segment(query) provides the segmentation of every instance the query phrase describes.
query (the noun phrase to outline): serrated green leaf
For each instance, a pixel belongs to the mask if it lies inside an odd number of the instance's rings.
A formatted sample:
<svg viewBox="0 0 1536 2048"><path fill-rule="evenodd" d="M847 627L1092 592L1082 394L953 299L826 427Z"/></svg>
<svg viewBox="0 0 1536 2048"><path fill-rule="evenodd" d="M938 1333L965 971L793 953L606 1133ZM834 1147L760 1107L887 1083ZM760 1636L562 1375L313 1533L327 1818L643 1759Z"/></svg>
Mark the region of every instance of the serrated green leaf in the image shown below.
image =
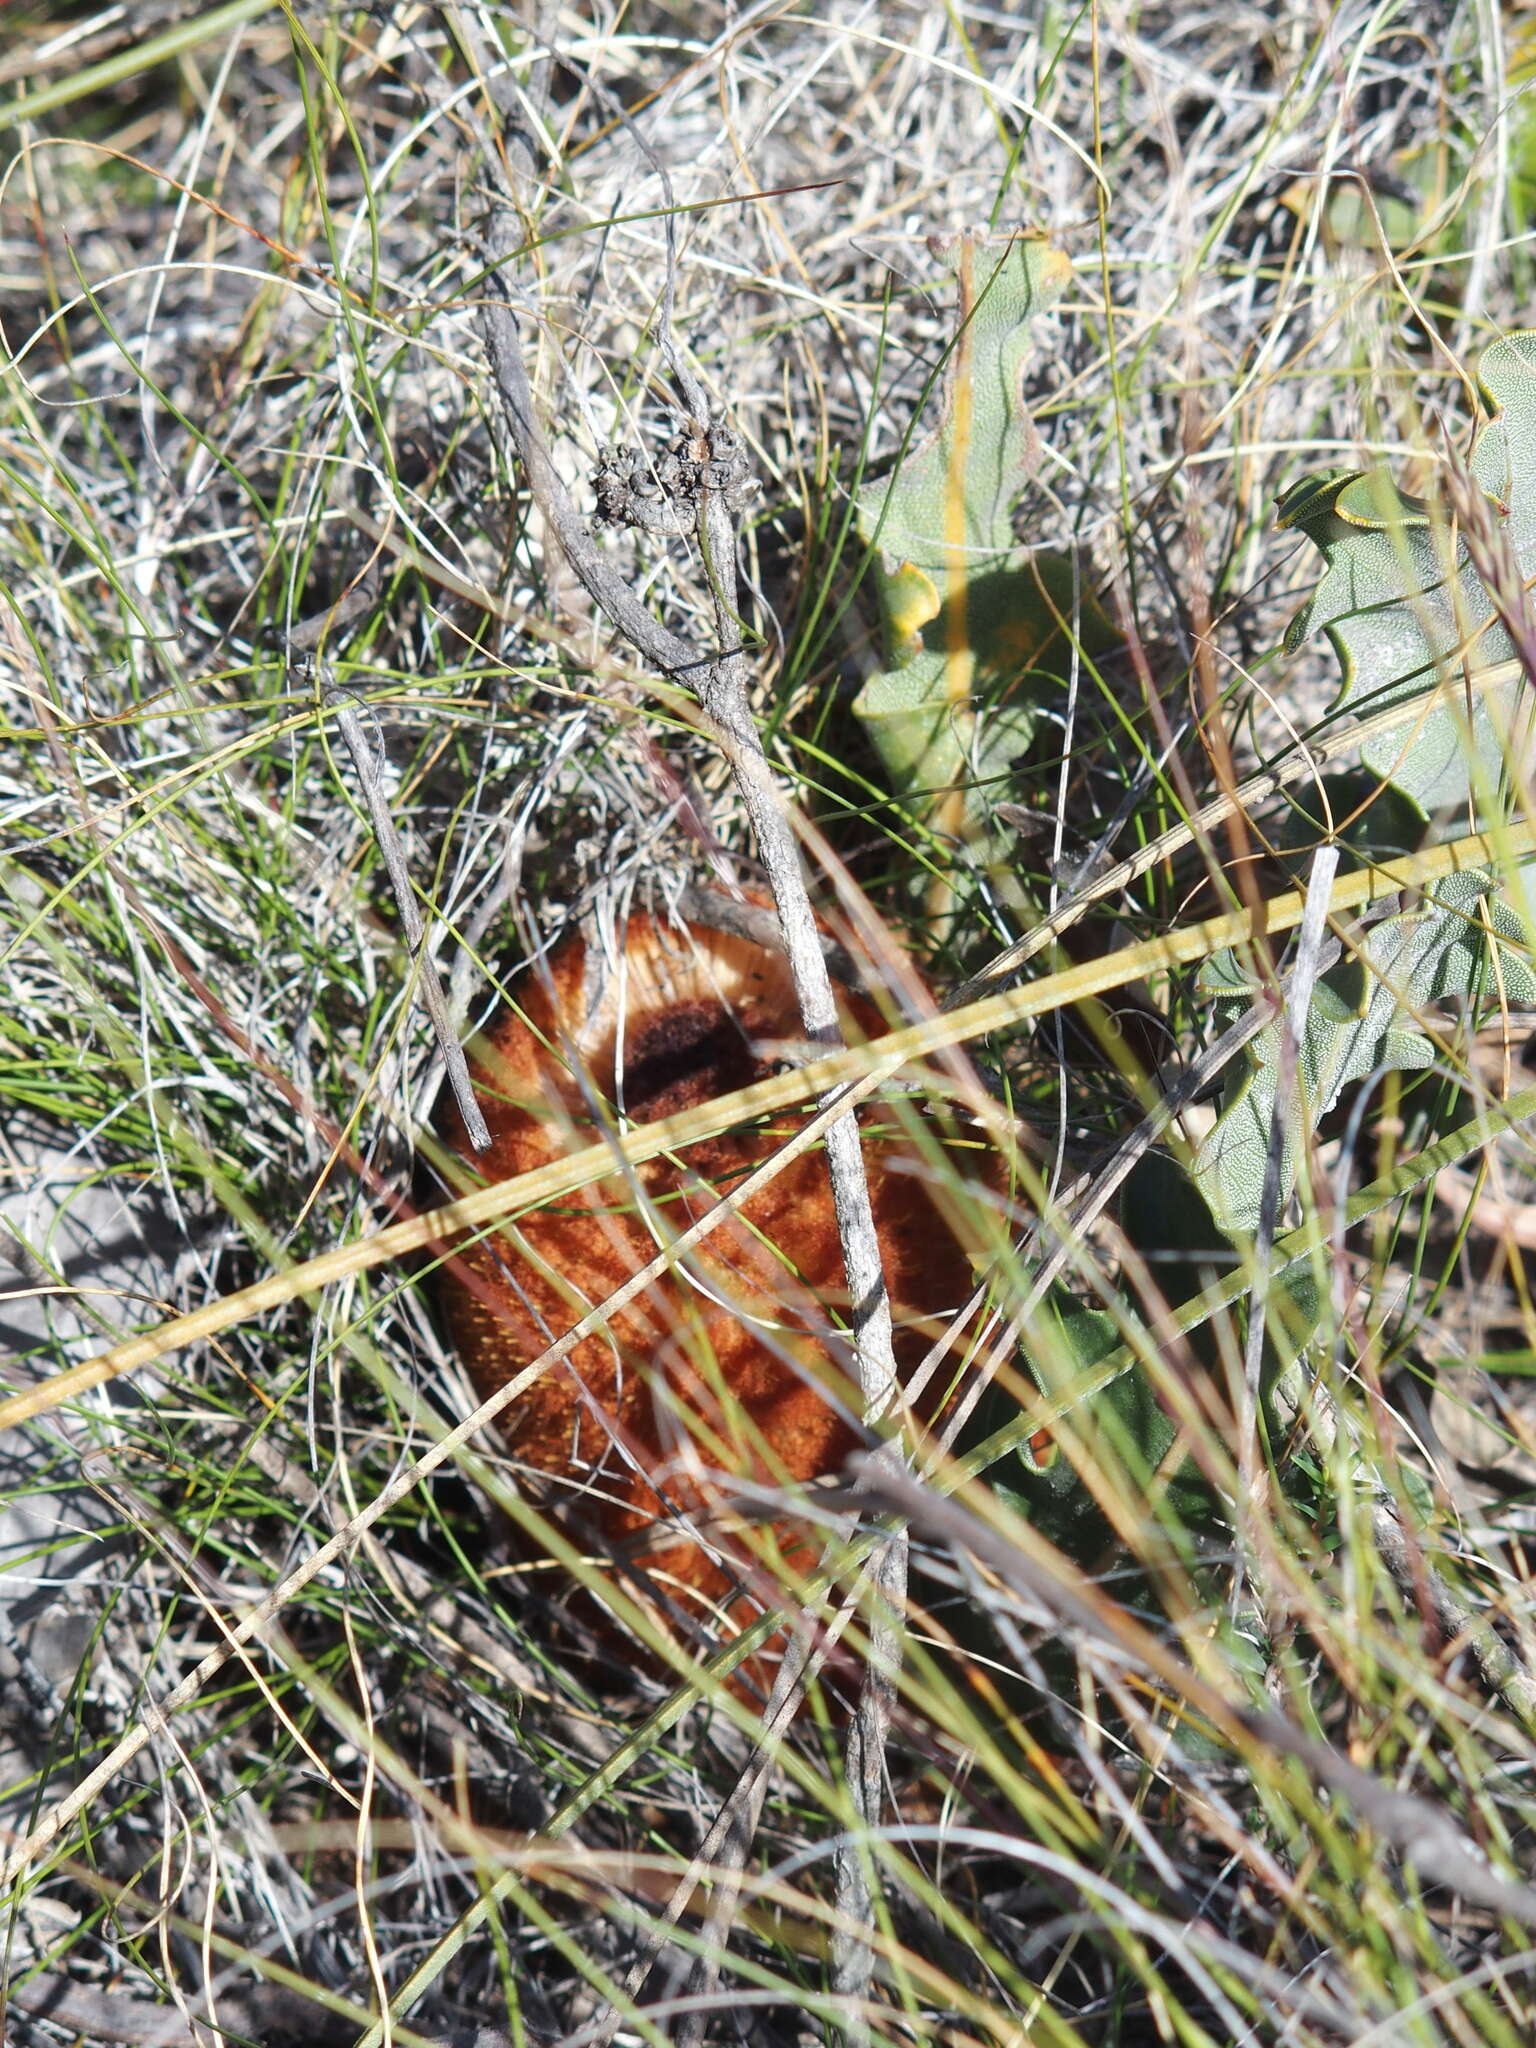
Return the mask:
<svg viewBox="0 0 1536 2048"><path fill-rule="evenodd" d="M1358 767L1374 790L1350 829L1351 844L1377 854L1393 851L1405 819L1415 837L1441 812L1464 823L1484 811L1506 778L1506 742L1526 683L1512 640L1455 524L1442 505L1406 496L1385 471L1330 470L1295 484L1279 501L1278 523L1306 534L1325 557L1325 573L1286 633L1287 650L1325 630L1339 655L1343 679L1334 709L1363 717L1406 699L1423 699L1418 716L1361 742ZM1456 999L1530 1001L1529 940L1520 918L1495 893L1491 876L1451 876L1411 910L1374 928L1347 960L1320 979L1299 1037L1300 1117L1307 1130L1335 1104L1345 1086L1382 1070L1427 1068L1435 1052L1420 1015L1425 1005ZM1527 583L1536 572L1536 333L1505 335L1484 351L1478 379L1489 414L1476 436L1467 469ZM1194 1160L1194 1174L1221 1227L1239 1233L1254 1229L1277 1102L1278 1023L1250 1043L1225 1076L1223 1112ZM1225 958L1208 962L1201 982L1225 1007L1246 1002L1239 962ZM1282 1132L1282 1194L1293 1187L1298 1131Z"/></svg>
<svg viewBox="0 0 1536 2048"><path fill-rule="evenodd" d="M1468 678L1513 660L1515 649L1486 588L1442 507L1400 493L1387 472L1331 470L1299 482L1279 500L1278 522L1308 535L1328 564L1316 591L1292 622L1284 644L1292 650L1315 631L1326 630L1339 655L1344 679L1334 710L1368 714L1408 696L1424 695L1423 719L1365 741L1359 758L1366 773L1407 799L1425 819L1497 787L1503 767L1503 745L1521 685L1515 677L1496 690L1468 692ZM1475 440L1468 469L1502 525L1524 579L1536 574L1536 333L1504 336L1484 351L1478 381L1491 413ZM1483 790L1473 788L1470 759L1478 761Z"/></svg>
<svg viewBox="0 0 1536 2048"><path fill-rule="evenodd" d="M1427 1068L1435 1058L1434 1044L1424 1027L1424 1011L1431 1005L1467 997L1495 998L1520 1006L1536 1000L1527 933L1519 915L1495 893L1492 876L1470 869L1444 878L1419 904L1370 928L1353 953L1318 980L1298 1049L1299 1128L1310 1131L1337 1101L1344 1086L1383 1071ZM1265 1164L1276 1120L1282 1028L1278 1020L1257 1035L1226 1074L1221 1115L1194 1157L1193 1174L1219 1225L1230 1233L1248 1233L1257 1227ZM1222 1023L1243 1012L1260 992L1233 986L1231 957L1212 956L1196 985L1217 996ZM1299 1131L1290 1123L1281 1130L1281 1195L1294 1187Z"/></svg>
<svg viewBox="0 0 1536 2048"><path fill-rule="evenodd" d="M960 282L960 326L948 364L939 420L930 435L908 449L891 475L867 486L858 499L859 526L883 557L882 598L899 604L897 616L888 618L888 648L896 662L912 652L909 608L919 586L908 572L915 571L930 587L936 616L951 575L967 583L1016 551L1010 515L1039 460L1038 437L1023 400L1022 376L1034 318L1058 299L1072 275L1067 258L1040 237L1015 237L996 254L975 236L960 236L940 253Z"/></svg>

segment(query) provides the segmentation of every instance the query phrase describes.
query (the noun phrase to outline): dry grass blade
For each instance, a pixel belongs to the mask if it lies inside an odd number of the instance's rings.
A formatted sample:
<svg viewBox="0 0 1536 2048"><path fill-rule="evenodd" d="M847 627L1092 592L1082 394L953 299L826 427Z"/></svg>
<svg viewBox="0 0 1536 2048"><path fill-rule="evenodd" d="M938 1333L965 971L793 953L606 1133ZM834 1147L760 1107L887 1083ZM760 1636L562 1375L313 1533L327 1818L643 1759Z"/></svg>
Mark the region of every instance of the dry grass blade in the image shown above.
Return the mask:
<svg viewBox="0 0 1536 2048"><path fill-rule="evenodd" d="M436 966L424 950L426 934L419 915L402 844L381 791L374 754L355 708L334 688L326 693L327 709L342 736L357 773L390 880L409 952L420 976L421 995L433 1027L448 1083L475 1148L483 1151L490 1146L490 1134L471 1087L465 1057L453 1024Z"/></svg>
<svg viewBox="0 0 1536 2048"><path fill-rule="evenodd" d="M1536 293L1536 40L1520 10L1435 0L1412 19L1362 0L1228 9L620 5L69 7L10 0L0 74L0 1062L0 2033L11 2039L492 2044L1104 2048L1230 2042L1248 2048L1524 2048L1535 2035L1536 1708L1535 1095L1522 901L1533 864L1524 452L1492 495L1475 375ZM588 1334L676 1388L711 1385L712 1274L790 1148L679 1229L647 1192L713 1132L832 1142L862 1381L837 1380L838 1425L878 1452L894 1378L853 1112L870 1166L896 1157L965 1259L963 1308L897 1321L946 1438L807 1488L709 1451L679 1537L740 1567L685 1652L656 1562L548 1522L419 1281L464 1232L527 1247L612 1193L652 1234L519 1353L514 1403ZM576 936L600 958L637 922L670 932L723 892L789 935L805 1019L751 1051L765 1082L651 1126L606 1116L550 1170L465 1193L428 1138L444 1063ZM1337 472L1387 475L1408 510L1396 564L1460 544L1466 581L1416 696L1286 629L1376 499ZM938 556L908 518L917 583L874 553L863 507L916 497L937 418L1010 454L972 528L950 467L936 618L913 623ZM1006 389L980 388L951 252L1042 250L1058 295L998 342ZM1281 1173L1258 1234L1200 1217L1214 1129L1272 1099ZM1326 1113L1281 1086L1275 1001L1289 979L1364 1044ZM916 639L945 686L943 727L903 766L864 714ZM1450 901L1488 972L1394 984L1386 943ZM826 970L890 1025L837 1044ZM1342 870L1306 924L1299 877L1336 852ZM799 1338L765 1300L745 1321L767 1352ZM765 1712L755 1676L791 1632L797 1650ZM827 1287L833 1368L852 1356L841 1289ZM1276 499L1333 509L1340 529L1275 521ZM1448 734L1453 794L1413 801ZM1393 613L1407 645L1441 600Z"/></svg>
<svg viewBox="0 0 1536 2048"><path fill-rule="evenodd" d="M1303 1763L1320 1784L1348 1799L1364 1820L1432 1880L1445 1883L1477 1903L1528 1926L1536 1926L1536 1886L1491 1871L1482 1852L1443 1810L1387 1785L1277 1715L1259 1712L1217 1689L1102 1595L1092 1582L1073 1574L1059 1554L1014 1521L999 1531L994 1518L980 1519L959 1501L941 1499L915 1479L884 1477L865 1467L863 1481L894 1512L989 1560L1008 1586L1033 1596L1094 1654L1105 1656L1116 1671L1138 1665L1170 1688L1239 1748L1250 1738Z"/></svg>

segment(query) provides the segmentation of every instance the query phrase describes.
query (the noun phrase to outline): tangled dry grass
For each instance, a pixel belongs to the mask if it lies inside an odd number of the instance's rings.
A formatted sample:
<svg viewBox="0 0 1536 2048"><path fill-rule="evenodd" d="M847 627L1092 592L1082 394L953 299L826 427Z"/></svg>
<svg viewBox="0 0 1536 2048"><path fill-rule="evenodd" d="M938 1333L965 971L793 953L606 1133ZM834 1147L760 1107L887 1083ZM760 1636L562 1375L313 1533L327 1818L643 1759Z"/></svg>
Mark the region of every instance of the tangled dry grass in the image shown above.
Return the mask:
<svg viewBox="0 0 1536 2048"><path fill-rule="evenodd" d="M961 1475L887 1473L872 1493L915 1543L901 1683L886 1749L854 1766L825 1691L771 1727L693 1659L630 1660L562 1609L564 1577L505 1533L527 1510L492 1434L441 1447L475 1401L406 1264L367 1251L413 1197L443 1061L421 999L429 967L463 1036L561 935L676 909L702 881L760 882L744 801L692 692L614 634L532 495L483 345L487 219L525 209L509 291L553 468L588 519L604 451L673 445L679 360L749 453L760 488L740 517L750 707L822 902L867 904L876 961L911 949L943 989L1022 936L1019 904L978 870L961 917L933 913L930 846L896 805L847 704L873 659L849 497L860 470L897 459L952 326L930 235L1044 228L1075 265L1028 375L1046 458L1018 515L1022 538L1072 548L1115 627L1115 651L1042 712L1052 736L1013 795L1014 867L1039 905L1223 786L1216 724L1240 773L1318 715L1338 682L1328 649L1277 653L1317 561L1272 522L1274 493L1306 471L1383 459L1421 476L1430 420L1467 425L1456 367L1530 302L1524 18L1483 4L1089 8L522 4L68 8L7 9L0 212L0 1046L12 1388L27 1391L178 1314L206 1320L0 1438L0 1826L7 1867L0 2034L17 2042L662 2042L1520 2044L1533 2034L1529 1634L1528 1149L1516 1133L1478 1155L1495 1186L1449 1182L1349 1240L1314 1365L1339 1427L1298 1454L1289 1495L1207 1521L1104 1484L1093 1552L1070 1559ZM1018 1109L1052 1189L1089 1179L1147 1106L1128 1070L1198 1060L1206 1019L1166 969L1119 998L1116 1063L1077 1014L912 1064L916 1096ZM716 616L705 553L652 533L605 530L597 552L662 630L693 642ZM874 1537L838 1489L821 1502L828 1561L788 1602L856 1650L890 1620L846 1597ZM973 1203L990 1217L993 1296L961 1354L994 1353L1039 1281L1032 1204ZM1179 1301L1124 1213L1071 1239L1070 1283ZM1227 1499L1254 1475L1176 1344L1160 1392ZM1204 911L1199 872L1107 904L1084 949L1106 952ZM1446 1051L1447 1090L1511 1095L1519 1052L1508 1021ZM1388 1125L1318 1132L1319 1162L1351 1188L1391 1171ZM380 839L391 821L425 934L413 943Z"/></svg>

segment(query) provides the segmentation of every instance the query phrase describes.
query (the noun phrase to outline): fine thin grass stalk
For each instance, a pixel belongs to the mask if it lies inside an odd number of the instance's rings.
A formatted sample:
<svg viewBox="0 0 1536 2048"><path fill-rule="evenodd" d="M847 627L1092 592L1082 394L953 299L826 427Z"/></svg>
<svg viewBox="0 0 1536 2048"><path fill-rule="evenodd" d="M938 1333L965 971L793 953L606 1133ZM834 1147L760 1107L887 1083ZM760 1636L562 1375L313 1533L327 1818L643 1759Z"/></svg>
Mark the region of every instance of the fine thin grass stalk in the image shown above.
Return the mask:
<svg viewBox="0 0 1536 2048"><path fill-rule="evenodd" d="M648 673L596 620L530 510L478 348L475 231L507 140L541 151L525 266L542 431L585 514L600 442L666 446L668 377L648 338L674 228L677 342L753 453L763 487L746 539L755 715L776 773L836 857L820 900L857 887L943 997L1031 929L1008 887L890 783L848 708L877 657L852 504L915 445L954 339L950 285L925 240L975 225L1048 230L1072 257L1073 286L1036 338L1025 389L1046 456L1015 517L1022 546L1074 550L1080 590L1118 629L1104 649L1077 623L1072 691L1044 689L1033 747L974 794L1006 818L1005 869L1040 912L1084 896L1056 938L1101 959L1244 900L1207 744L1221 719L1266 900L1331 817L1338 758L1262 795L1241 780L1329 724L1338 669L1326 646L1278 647L1318 568L1271 500L1303 474L1382 461L1413 490L1442 417L1464 451L1469 417L1457 376L1529 298L1523 217L1499 209L1531 182L1522 27L1452 4L1409 32L1365 5L1191 18L908 8L803 18L608 12L586 22L389 6L325 21L245 0L178 24L19 5L0 75L4 165L0 377L0 1052L10 1393L276 1273L293 1287L0 1438L0 1860L236 1622L473 1407L414 1271L390 1265L305 1293L309 1260L371 1241L417 1184L435 1069L382 860L316 693L292 685L290 630L320 618L319 657L378 726L383 788L466 1033L565 930L606 933L685 879L756 878L741 806L677 679ZM1241 1253L1210 1273L1115 1210L1075 1231L1055 1291L997 1363L1010 1414L925 1470L932 1500L1079 1472L1081 1554L1037 1583L1026 1541L987 1556L921 1526L883 1813L861 1821L843 1778L831 1673L771 1752L759 1829L742 1865L706 1878L636 1991L627 1976L751 1753L757 1717L713 1666L677 1649L634 1582L528 1509L524 1475L489 1436L390 1503L35 1861L5 1901L6 2022L19 2040L116 2038L184 2008L249 2040L554 2040L679 2038L698 1963L708 2039L826 2038L850 2019L827 1994L837 1843L856 1836L873 1875L871 2040L1520 2043L1533 2028L1528 1928L1463 1896L1292 1755L1226 1737L1135 1655L1142 1631L1236 1708L1268 1710L1434 1812L1512 1885L1531 1870L1530 1731L1492 1656L1527 1646L1532 1320L1520 1229L1531 1180L1519 1004L1425 1015L1432 1065L1374 1078L1311 1129L1277 1252L1318 1296L1294 1403L1267 1416L1268 1531L1233 1597L1235 1446L1219 1392L1247 1342ZM1082 1184L1214 1030L1186 962L1149 953L1095 1016L1068 1005L1055 1040L1015 1019L965 1042L988 1097L1027 1124L1044 1189ZM971 1216L999 1328L1030 1298L1031 1177L979 1189L950 1068L880 1105L953 1217ZM869 1548L835 1479L816 1570L759 1527L751 1547L789 1606L832 1626ZM600 545L670 631L699 634L711 593L687 546L610 533ZM1154 1468L1088 1397L1134 1361L1189 1449ZM1530 775L1515 728L1496 767L1468 762L1494 861L1521 860ZM1499 1394L1494 1465L1458 1456L1446 1407L1495 1414L1473 1365ZM1074 1310L1109 1313L1115 1341L1085 1374L1061 1331ZM1083 892L1171 827L1182 841L1092 905ZM1212 1114L1195 1102L1159 1150L1185 1172ZM1079 1569L1101 1598L1102 1638L1069 1619ZM714 1886L741 1885L730 1931L705 1930ZM941 932L925 906L941 883L966 906ZM855 1666L873 1618L856 1608L839 1647ZM1208 592L1204 672L1190 578Z"/></svg>

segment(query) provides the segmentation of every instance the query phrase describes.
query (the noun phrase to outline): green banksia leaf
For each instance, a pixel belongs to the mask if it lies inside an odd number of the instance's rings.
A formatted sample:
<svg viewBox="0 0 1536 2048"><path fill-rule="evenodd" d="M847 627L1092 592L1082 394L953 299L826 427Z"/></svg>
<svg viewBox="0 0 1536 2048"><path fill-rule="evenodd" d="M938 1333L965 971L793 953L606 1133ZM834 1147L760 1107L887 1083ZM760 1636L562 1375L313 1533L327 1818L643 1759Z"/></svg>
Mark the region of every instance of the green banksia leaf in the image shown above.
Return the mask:
<svg viewBox="0 0 1536 2048"><path fill-rule="evenodd" d="M1340 657L1344 680L1334 709L1364 718L1409 698L1416 708L1400 725L1362 738L1358 765L1372 792L1351 832L1352 844L1381 856L1396 851L1405 819L1418 839L1440 813L1464 830L1469 819L1489 812L1505 774L1511 734L1529 687L1495 595L1445 506L1401 494L1386 472L1330 470L1295 484L1279 501L1279 522L1306 535L1326 559L1325 574L1286 634L1288 650L1322 629ZM1436 1058L1424 1007L1444 1002L1527 1003L1535 996L1526 929L1487 873L1467 872L1445 878L1412 908L1373 927L1340 965L1320 978L1298 1034L1299 1127L1280 1131L1282 1197L1294 1186L1299 1139L1336 1103L1344 1087L1381 1071L1425 1068ZM1476 436L1468 467L1472 498L1464 510L1483 532L1478 562L1484 570L1504 547L1522 582L1536 574L1536 335L1520 333L1496 341L1483 355L1478 380L1490 414ZM1220 1226L1237 1234L1254 1230L1277 1108L1281 1032L1278 1022L1250 1042L1225 1075L1222 1114L1195 1157L1194 1175ZM1201 981L1228 1016L1252 1000L1237 962L1219 956L1206 964ZM1498 592L1506 610L1523 595Z"/></svg>
<svg viewBox="0 0 1536 2048"><path fill-rule="evenodd" d="M1121 1349L1122 1333L1114 1317L1063 1299L1053 1319L1054 1338L1048 1359L1038 1348L1022 1363L1045 1395L1063 1405L1063 1428L1070 1430L1073 1447L1070 1457L1043 1430L987 1472L997 1491L1052 1540L1068 1550L1088 1552L1101 1547L1107 1533L1096 1500L1104 1495L1147 1499L1149 1513L1169 1514L1181 1522L1208 1520L1216 1504L1143 1367ZM983 1413L980 1434L1006 1420L1012 1404L1002 1396ZM1094 1484L1085 1484L1080 1467L1085 1461L1095 1472ZM1105 1375L1106 1363L1114 1358L1120 1368Z"/></svg>
<svg viewBox="0 0 1536 2048"><path fill-rule="evenodd" d="M866 486L856 503L860 533L874 549L873 578L881 609L887 667L869 679L853 706L900 792L942 798L947 791L997 775L1030 743L1037 715L1031 674L1069 655L1071 619L1091 652L1110 643L1112 630L1090 598L1074 597L1074 564L1062 555L1026 551L1015 539L1011 514L1039 461L1038 438L1024 403L1022 380L1034 319L1060 296L1071 276L1069 260L1041 237L1019 237L998 248L977 237L961 236L940 252L959 280L960 318L935 429L905 452L890 475Z"/></svg>
<svg viewBox="0 0 1536 2048"><path fill-rule="evenodd" d="M1339 653L1344 680L1335 709L1366 716L1404 697L1423 696L1423 715L1362 743L1360 765L1370 777L1408 799L1420 817L1486 800L1501 780L1506 741L1521 684L1515 649L1484 584L1443 507L1402 495L1385 472L1332 470L1294 485L1279 501L1278 523L1304 533L1324 555L1327 571L1286 634L1288 650L1323 629ZM1536 575L1536 333L1506 336L1488 347L1479 366L1479 383L1492 415L1477 436L1469 464L1471 479L1486 497L1489 521L1501 527L1523 580Z"/></svg>
<svg viewBox="0 0 1536 2048"><path fill-rule="evenodd" d="M1491 876L1471 869L1445 878L1412 909L1381 921L1364 934L1356 950L1318 980L1297 1048L1300 1125L1308 1131L1334 1106L1345 1086L1384 1071L1425 1069L1436 1057L1424 1012L1432 1005L1469 998L1523 1005L1536 1001L1536 988L1523 921L1496 893ZM1257 1227L1265 1165L1276 1123L1282 1028L1278 1020L1257 1035L1226 1074L1221 1115L1195 1155L1193 1174L1217 1221L1227 1232L1250 1232ZM1220 1022L1232 1021L1259 995L1257 988L1235 988L1232 957L1218 954L1201 970L1208 992L1217 994ZM1299 1133L1286 1126L1279 1133L1282 1196L1294 1186Z"/></svg>

